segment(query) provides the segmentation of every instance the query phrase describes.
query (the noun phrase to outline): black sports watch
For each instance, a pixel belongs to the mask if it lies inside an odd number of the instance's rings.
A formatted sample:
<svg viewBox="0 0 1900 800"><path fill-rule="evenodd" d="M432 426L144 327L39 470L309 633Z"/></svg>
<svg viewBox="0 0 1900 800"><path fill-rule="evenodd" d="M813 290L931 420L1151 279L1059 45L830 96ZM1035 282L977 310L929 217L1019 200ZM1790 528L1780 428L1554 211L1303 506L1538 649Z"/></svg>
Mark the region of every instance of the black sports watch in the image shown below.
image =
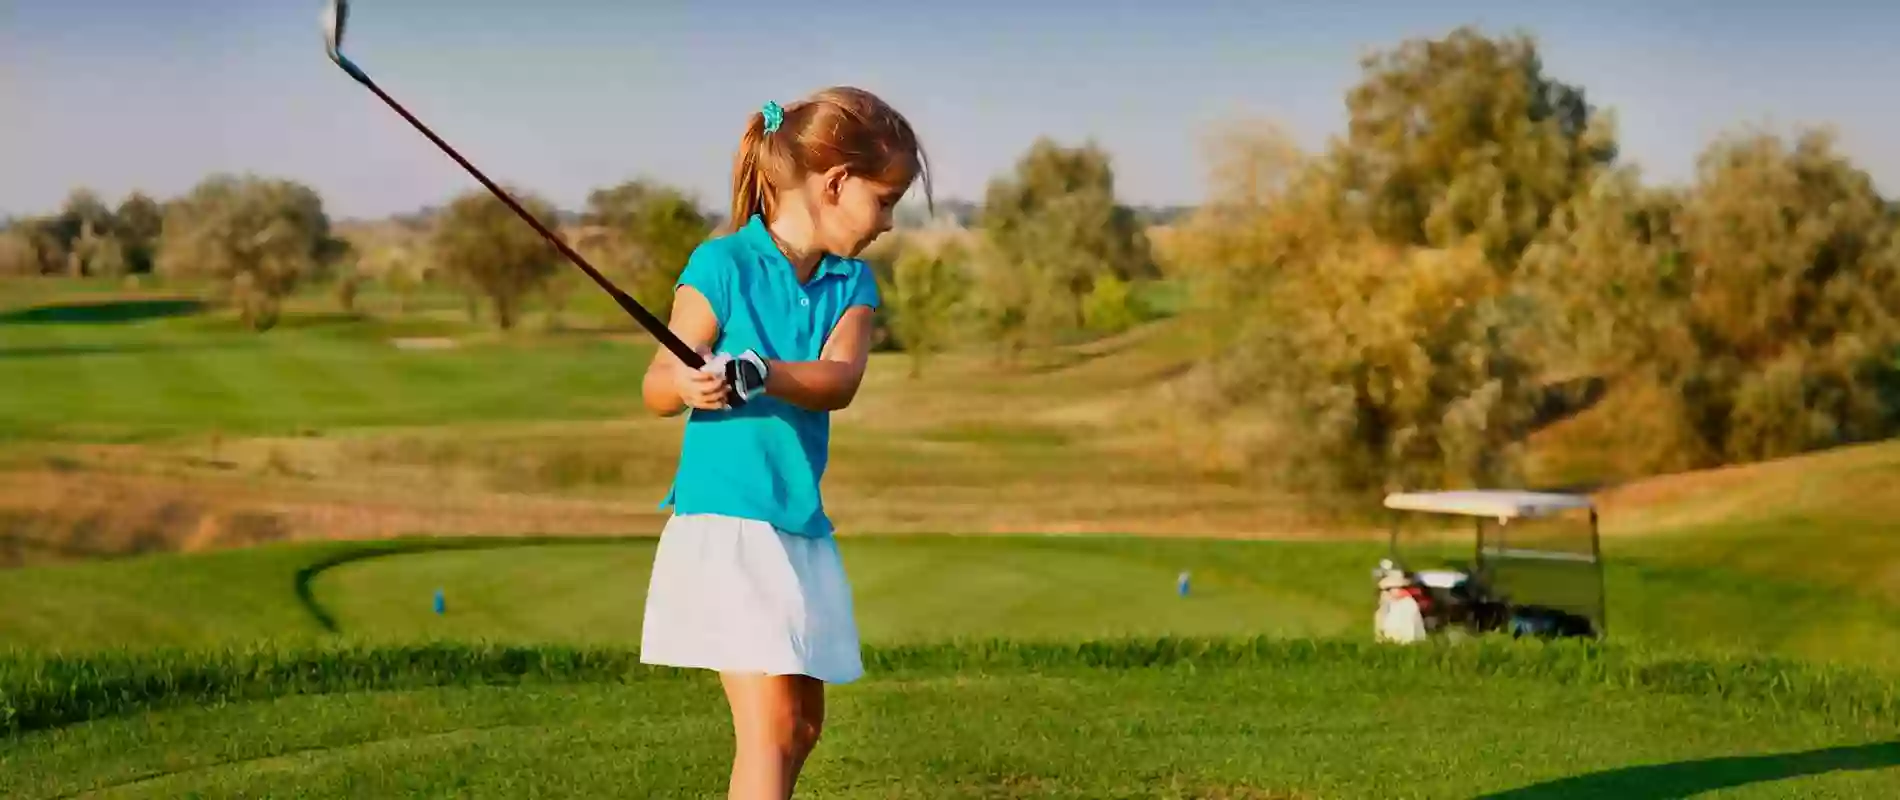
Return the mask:
<svg viewBox="0 0 1900 800"><path fill-rule="evenodd" d="M768 369L765 360L754 351L748 350L743 353L726 361L724 368L725 377L729 387L729 404L736 408L744 405L765 392Z"/></svg>

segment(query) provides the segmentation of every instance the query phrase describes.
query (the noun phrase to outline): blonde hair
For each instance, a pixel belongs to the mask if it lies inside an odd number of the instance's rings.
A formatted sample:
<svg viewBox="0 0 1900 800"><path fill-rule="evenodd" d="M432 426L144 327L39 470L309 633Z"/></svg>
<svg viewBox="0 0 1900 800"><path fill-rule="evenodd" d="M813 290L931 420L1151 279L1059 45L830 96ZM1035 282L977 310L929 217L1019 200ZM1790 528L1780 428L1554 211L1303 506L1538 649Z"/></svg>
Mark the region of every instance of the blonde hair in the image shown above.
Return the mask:
<svg viewBox="0 0 1900 800"><path fill-rule="evenodd" d="M875 95L856 87L840 86L825 89L783 108L777 129L767 134L765 110L752 112L735 157L732 178L731 215L726 224L728 232L741 228L755 214L771 220L778 190L791 187L806 176L843 165L851 174L892 186L905 185L921 175L927 204L934 210L926 156L908 120Z"/></svg>

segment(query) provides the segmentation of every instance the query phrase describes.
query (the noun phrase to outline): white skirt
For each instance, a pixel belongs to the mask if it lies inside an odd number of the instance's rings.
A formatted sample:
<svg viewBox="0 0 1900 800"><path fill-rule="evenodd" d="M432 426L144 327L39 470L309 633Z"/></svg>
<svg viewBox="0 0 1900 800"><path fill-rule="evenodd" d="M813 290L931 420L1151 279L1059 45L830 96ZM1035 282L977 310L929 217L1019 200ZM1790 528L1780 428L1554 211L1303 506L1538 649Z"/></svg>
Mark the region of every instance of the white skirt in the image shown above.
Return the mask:
<svg viewBox="0 0 1900 800"><path fill-rule="evenodd" d="M645 608L640 655L643 664L777 675L806 675L828 683L849 683L863 675L851 590L833 537L806 537L783 533L767 522L710 514L673 516L665 526L656 551Z"/></svg>

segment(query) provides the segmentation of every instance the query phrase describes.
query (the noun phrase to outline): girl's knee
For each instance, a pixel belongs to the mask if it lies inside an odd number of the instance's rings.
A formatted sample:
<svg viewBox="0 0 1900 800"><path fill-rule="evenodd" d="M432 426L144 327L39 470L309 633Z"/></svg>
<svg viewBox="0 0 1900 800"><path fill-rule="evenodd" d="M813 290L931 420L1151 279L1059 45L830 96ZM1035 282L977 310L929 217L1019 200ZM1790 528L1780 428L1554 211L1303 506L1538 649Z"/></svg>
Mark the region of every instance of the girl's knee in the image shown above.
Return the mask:
<svg viewBox="0 0 1900 800"><path fill-rule="evenodd" d="M794 720L791 741L793 752L801 754L808 753L814 749L821 738L823 725L822 719L812 715L800 715Z"/></svg>
<svg viewBox="0 0 1900 800"><path fill-rule="evenodd" d="M768 715L761 719L753 719L741 724L736 732L742 743L750 747L785 754L802 754L810 752L817 744L822 735L823 725L822 715L803 713L787 708L783 713Z"/></svg>
<svg viewBox="0 0 1900 800"><path fill-rule="evenodd" d="M761 679L745 675L727 678L727 689L733 704L735 731L741 748L763 756L768 753L801 759L816 746L822 734L824 713L822 686L799 680L779 678Z"/></svg>
<svg viewBox="0 0 1900 800"><path fill-rule="evenodd" d="M808 752L815 747L822 735L823 721L803 715L793 714L754 727L749 737L756 746L763 746L782 753L801 753Z"/></svg>

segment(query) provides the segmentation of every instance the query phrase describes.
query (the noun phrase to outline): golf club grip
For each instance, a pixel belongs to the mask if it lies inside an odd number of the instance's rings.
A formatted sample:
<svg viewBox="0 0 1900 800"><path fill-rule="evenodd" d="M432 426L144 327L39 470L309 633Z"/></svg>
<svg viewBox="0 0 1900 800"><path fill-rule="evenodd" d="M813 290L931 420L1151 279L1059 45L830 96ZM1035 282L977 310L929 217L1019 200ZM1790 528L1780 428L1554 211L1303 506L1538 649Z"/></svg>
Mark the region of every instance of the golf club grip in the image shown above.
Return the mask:
<svg viewBox="0 0 1900 800"><path fill-rule="evenodd" d="M374 83L358 71L357 76L362 83L439 147L538 232L570 261L583 271L664 346L688 366L696 369L704 366L704 360L673 333L667 325L609 281L568 245L526 210L513 198Z"/></svg>

